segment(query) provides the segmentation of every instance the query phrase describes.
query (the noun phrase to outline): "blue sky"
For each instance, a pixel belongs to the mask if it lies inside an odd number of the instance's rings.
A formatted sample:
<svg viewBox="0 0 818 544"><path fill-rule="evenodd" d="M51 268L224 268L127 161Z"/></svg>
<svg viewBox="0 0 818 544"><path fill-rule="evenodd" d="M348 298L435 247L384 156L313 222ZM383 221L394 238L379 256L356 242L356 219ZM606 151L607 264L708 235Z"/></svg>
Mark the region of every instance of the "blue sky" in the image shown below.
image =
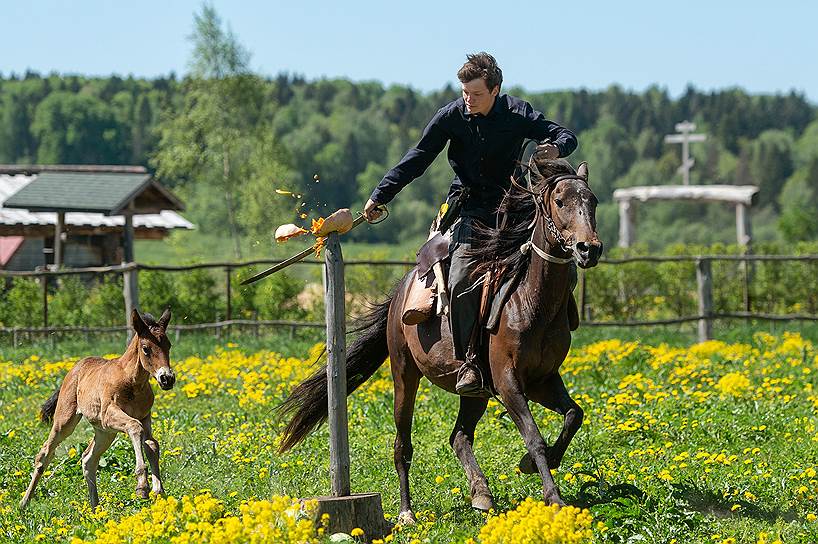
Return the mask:
<svg viewBox="0 0 818 544"><path fill-rule="evenodd" d="M519 85L531 91L581 88L602 89L613 83L639 91L654 83L677 95L690 83L703 90L738 86L755 93L801 91L818 104L818 3L788 1L663 1L491 2L477 0L455 3L416 0L409 2L373 1L212 1L213 6L252 55L252 67L266 76L284 71L314 78L323 76L406 84L425 91L456 83L455 73L467 52L486 50L498 57L507 85ZM93 75L130 74L149 77L186 72L191 47L187 37L192 31L193 14L202 4L195 0L77 1L0 0L3 36L0 40L0 71L4 75L30 70Z"/></svg>

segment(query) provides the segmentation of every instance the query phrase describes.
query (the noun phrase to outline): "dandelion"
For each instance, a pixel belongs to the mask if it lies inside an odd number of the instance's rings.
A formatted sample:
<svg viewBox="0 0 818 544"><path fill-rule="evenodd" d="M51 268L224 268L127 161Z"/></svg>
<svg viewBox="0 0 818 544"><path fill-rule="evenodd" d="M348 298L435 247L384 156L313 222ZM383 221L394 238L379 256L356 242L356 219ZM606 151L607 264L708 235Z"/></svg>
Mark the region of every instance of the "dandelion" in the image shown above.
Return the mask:
<svg viewBox="0 0 818 544"><path fill-rule="evenodd" d="M722 395L738 397L743 395L750 386L750 381L744 374L737 372L732 372L723 376L718 382L715 387Z"/></svg>

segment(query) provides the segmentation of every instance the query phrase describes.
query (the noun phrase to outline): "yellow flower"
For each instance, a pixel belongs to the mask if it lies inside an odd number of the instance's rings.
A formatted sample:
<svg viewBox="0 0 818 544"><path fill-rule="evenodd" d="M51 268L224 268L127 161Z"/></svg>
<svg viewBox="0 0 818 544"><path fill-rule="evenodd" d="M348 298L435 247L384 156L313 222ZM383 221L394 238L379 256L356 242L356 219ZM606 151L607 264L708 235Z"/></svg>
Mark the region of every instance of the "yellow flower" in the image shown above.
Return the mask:
<svg viewBox="0 0 818 544"><path fill-rule="evenodd" d="M743 395L746 390L750 387L750 380L744 374L737 372L732 372L725 375L719 380L715 386L716 388L722 395L738 397Z"/></svg>
<svg viewBox="0 0 818 544"><path fill-rule="evenodd" d="M364 531L360 528L357 527L353 528L350 534L354 537L359 537L364 535Z"/></svg>
<svg viewBox="0 0 818 544"><path fill-rule="evenodd" d="M543 502L527 498L514 510L490 518L479 534L479 539L482 544L520 544L532 542L531 535L538 535L536 542L543 544L585 544L590 542L593 536L592 524L593 519L589 511L570 506L560 507L556 505L546 506Z"/></svg>

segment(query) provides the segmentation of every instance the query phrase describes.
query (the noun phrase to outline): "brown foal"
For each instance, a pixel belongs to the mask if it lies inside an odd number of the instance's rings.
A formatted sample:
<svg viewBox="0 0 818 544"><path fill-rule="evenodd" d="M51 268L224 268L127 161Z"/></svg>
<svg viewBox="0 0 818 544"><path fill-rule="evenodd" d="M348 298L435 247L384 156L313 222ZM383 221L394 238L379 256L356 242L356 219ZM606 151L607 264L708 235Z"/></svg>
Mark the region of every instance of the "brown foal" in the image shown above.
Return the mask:
<svg viewBox="0 0 818 544"><path fill-rule="evenodd" d="M82 359L69 371L58 390L43 404L40 415L44 422L54 421L49 436L35 459L31 482L20 504L21 510L27 506L44 471L53 458L56 447L71 434L83 416L92 424L95 434L82 456L83 473L88 486L90 505L95 508L98 503L96 476L100 456L110 447L118 432L124 432L131 440L136 458L136 495L142 498L148 498L148 489L145 463L142 452L143 444L151 469L152 491L158 494L164 492L159 469L159 446L151 432L151 410L155 397L148 379L153 376L163 390L172 389L176 377L170 366L169 352L171 345L165 332L172 313L167 308L158 320L147 314L141 315L134 309L131 315L132 326L136 333L124 354L116 359L89 357Z"/></svg>

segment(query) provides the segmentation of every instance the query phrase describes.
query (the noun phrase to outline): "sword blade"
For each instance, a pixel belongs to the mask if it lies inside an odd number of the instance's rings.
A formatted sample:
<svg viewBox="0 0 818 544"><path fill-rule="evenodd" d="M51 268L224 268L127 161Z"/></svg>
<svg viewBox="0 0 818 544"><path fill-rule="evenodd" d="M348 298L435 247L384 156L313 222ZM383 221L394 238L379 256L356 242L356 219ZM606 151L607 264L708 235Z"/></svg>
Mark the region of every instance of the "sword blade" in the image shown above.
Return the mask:
<svg viewBox="0 0 818 544"><path fill-rule="evenodd" d="M284 268L302 260L314 252L314 247L309 247L301 252L253 276L242 281L240 284L245 285L253 283L270 275ZM363 215L359 215L353 222L353 223L349 230L357 226L365 220Z"/></svg>
<svg viewBox="0 0 818 544"><path fill-rule="evenodd" d="M245 285L253 283L270 275L290 265L302 260L314 252L313 247L309 247L301 252L269 268L242 281L240 284Z"/></svg>

